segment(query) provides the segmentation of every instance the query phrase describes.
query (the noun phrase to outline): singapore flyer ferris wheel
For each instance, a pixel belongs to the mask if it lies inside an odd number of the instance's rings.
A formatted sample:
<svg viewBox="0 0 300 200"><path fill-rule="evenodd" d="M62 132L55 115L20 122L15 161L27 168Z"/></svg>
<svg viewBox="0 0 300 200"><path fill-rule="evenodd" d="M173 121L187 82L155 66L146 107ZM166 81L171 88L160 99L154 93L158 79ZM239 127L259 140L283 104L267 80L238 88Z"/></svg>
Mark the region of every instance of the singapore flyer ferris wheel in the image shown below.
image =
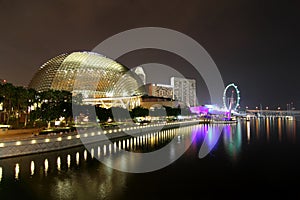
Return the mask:
<svg viewBox="0 0 300 200"><path fill-rule="evenodd" d="M223 99L223 105L226 110L237 110L238 106L239 106L240 98L240 92L237 87L234 83L230 83L232 84L227 85L225 89L224 88Z"/></svg>

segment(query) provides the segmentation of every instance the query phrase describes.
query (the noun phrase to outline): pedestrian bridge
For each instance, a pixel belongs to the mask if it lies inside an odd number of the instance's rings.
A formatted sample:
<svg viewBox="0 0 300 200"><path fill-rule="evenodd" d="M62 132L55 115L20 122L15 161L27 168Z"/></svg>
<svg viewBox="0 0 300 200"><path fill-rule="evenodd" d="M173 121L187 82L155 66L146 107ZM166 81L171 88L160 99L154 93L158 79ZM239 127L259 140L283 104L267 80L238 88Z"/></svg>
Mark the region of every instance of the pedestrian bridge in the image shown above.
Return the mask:
<svg viewBox="0 0 300 200"><path fill-rule="evenodd" d="M253 114L257 116L300 116L300 110L246 110L246 113L251 114Z"/></svg>

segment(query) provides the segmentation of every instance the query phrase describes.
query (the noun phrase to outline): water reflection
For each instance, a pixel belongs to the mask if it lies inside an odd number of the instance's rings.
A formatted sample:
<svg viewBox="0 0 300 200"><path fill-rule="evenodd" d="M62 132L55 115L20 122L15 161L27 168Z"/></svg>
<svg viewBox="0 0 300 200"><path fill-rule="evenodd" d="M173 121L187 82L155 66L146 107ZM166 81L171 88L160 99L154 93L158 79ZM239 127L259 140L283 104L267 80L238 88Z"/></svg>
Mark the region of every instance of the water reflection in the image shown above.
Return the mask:
<svg viewBox="0 0 300 200"><path fill-rule="evenodd" d="M220 141L215 133L219 130L220 125L199 125L179 130L178 129L156 132L118 140L114 140L111 144L103 142L98 144L92 144L86 147L73 148L65 150L34 155L0 160L0 185L13 179L10 186L13 188L16 181L21 184L33 183L26 186L30 191L34 191L37 196L43 192L35 192L36 185L43 185L50 191L54 199L83 199L87 194L86 199L93 199L110 198L112 195L119 194L122 189L126 188L128 173L122 173L112 169L98 162L97 158L108 158L114 155L117 163L125 168L131 165L139 164L140 160L137 156L135 159L129 160L122 157L122 150L137 152L149 152L161 148L174 139L175 143L170 148L168 159L173 159L176 154L176 150L182 148L186 148L189 141L193 140L192 147L185 155L190 159L195 159L199 152L199 148L203 143L204 139L207 138L207 146L209 150L215 152L208 157L221 152L216 150L225 150L225 158L234 163L241 160L242 145L248 147L258 142L264 145L270 145L275 142L279 141L280 145L296 142L297 136L297 125L296 120L289 120L285 118L279 118L275 119L267 118L265 119L261 118L235 124L228 124L224 126ZM194 163L200 159L197 157Z"/></svg>
<svg viewBox="0 0 300 200"><path fill-rule="evenodd" d="M71 164L71 157L68 153L67 158L67 164L68 170L70 168Z"/></svg>
<svg viewBox="0 0 300 200"><path fill-rule="evenodd" d="M282 119L280 116L278 119L278 139L280 143L282 140Z"/></svg>
<svg viewBox="0 0 300 200"><path fill-rule="evenodd" d="M248 121L246 122L247 132L247 138L248 144L250 141L251 136L250 131L251 133L250 125L250 121Z"/></svg>
<svg viewBox="0 0 300 200"><path fill-rule="evenodd" d="M45 176L47 176L49 166L48 159L45 159L44 164L44 168Z"/></svg>
<svg viewBox="0 0 300 200"><path fill-rule="evenodd" d="M17 179L19 179L20 167L18 163L15 165L15 179L19 180Z"/></svg>
<svg viewBox="0 0 300 200"><path fill-rule="evenodd" d="M294 118L286 118L286 131L288 139L289 140L293 142L294 144L296 141L296 119Z"/></svg>
<svg viewBox="0 0 300 200"><path fill-rule="evenodd" d="M79 165L80 156L78 151L76 154L76 165Z"/></svg>
<svg viewBox="0 0 300 200"><path fill-rule="evenodd" d="M98 147L98 160L100 158L101 154L101 150L99 146Z"/></svg>
<svg viewBox="0 0 300 200"><path fill-rule="evenodd" d="M2 167L0 167L0 183L2 180Z"/></svg>
<svg viewBox="0 0 300 200"><path fill-rule="evenodd" d="M193 139L195 138L197 142L192 144L195 148L197 145L197 143L200 143L202 143L200 149L198 153L198 156L200 159L203 158L213 151L215 147L216 147L219 140L220 134L221 134L223 125L209 125L205 124L194 128L192 131L191 140L195 140ZM177 142L179 145L184 137L180 138L180 142ZM185 134L181 135L184 136Z"/></svg>
<svg viewBox="0 0 300 200"><path fill-rule="evenodd" d="M223 130L223 140L226 151L230 158L235 161L238 159L238 156L241 150L242 142L242 132L241 123L239 122L235 125L226 125ZM248 132L247 133L247 141L250 141L250 135L248 139ZM247 127L249 126L251 125L247 125ZM248 127L247 130L248 131Z"/></svg>
<svg viewBox="0 0 300 200"><path fill-rule="evenodd" d="M31 173L31 175L34 175L35 167L34 161L31 161L30 167Z"/></svg>
<svg viewBox="0 0 300 200"><path fill-rule="evenodd" d="M90 152L91 156L91 158L94 158L94 148L92 148Z"/></svg>
<svg viewBox="0 0 300 200"><path fill-rule="evenodd" d="M269 143L270 137L270 120L268 116L265 121L266 121L266 130L267 140Z"/></svg>
<svg viewBox="0 0 300 200"><path fill-rule="evenodd" d="M259 135L260 125L260 118L256 118L252 120L255 120L255 124L256 138L259 139Z"/></svg>
<svg viewBox="0 0 300 200"><path fill-rule="evenodd" d="M59 156L57 159L57 170L60 171L61 169L61 158Z"/></svg>
<svg viewBox="0 0 300 200"><path fill-rule="evenodd" d="M86 162L87 158L87 150L84 150L84 159Z"/></svg>

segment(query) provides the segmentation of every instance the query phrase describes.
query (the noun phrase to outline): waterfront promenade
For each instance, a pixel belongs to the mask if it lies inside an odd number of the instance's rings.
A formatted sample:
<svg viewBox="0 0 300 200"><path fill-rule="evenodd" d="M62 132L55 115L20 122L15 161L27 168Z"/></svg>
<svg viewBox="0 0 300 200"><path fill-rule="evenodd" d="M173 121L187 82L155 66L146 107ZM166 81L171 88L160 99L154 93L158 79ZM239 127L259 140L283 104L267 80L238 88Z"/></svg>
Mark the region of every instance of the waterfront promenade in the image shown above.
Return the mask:
<svg viewBox="0 0 300 200"><path fill-rule="evenodd" d="M199 124L199 120L192 120L190 121L185 121L166 123L161 123L139 126L121 127L123 128L118 127L107 129L94 128L90 129L78 129L78 131L71 132L67 133L61 133L54 135L38 135L36 136L32 135L32 131L36 131L37 130L32 130L25 132L21 132L9 133L5 136L1 135L0 140L0 158L4 158L17 156L44 152L63 149L79 146L86 144L96 143L110 139L115 139L125 137L136 136L151 132L175 128L192 125Z"/></svg>
<svg viewBox="0 0 300 200"><path fill-rule="evenodd" d="M33 134L38 134L41 129L39 128L32 128L30 129L14 129L2 131L0 133L0 142L3 141L7 141L23 139L34 137Z"/></svg>

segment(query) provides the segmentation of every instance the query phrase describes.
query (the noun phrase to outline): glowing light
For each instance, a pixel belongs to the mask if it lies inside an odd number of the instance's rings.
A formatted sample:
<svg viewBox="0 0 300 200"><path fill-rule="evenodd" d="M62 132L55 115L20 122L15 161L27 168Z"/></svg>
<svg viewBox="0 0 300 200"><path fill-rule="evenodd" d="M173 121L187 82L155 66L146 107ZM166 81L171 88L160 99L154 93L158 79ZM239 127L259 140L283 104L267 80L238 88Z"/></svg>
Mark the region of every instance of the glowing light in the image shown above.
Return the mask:
<svg viewBox="0 0 300 200"><path fill-rule="evenodd" d="M68 140L72 139L72 136L68 136L67 138Z"/></svg>
<svg viewBox="0 0 300 200"><path fill-rule="evenodd" d="M227 85L224 91L223 96L223 105L225 109L226 107L226 110L230 110L229 109L226 102L227 102L227 100L226 96L228 88L233 87L235 89L237 96L236 103L234 107L233 106L233 110L236 110L238 108L240 100L240 92L237 87L234 83L230 83L232 84Z"/></svg>
<svg viewBox="0 0 300 200"><path fill-rule="evenodd" d="M278 132L279 142L283 141L282 140L282 120L280 117L278 120Z"/></svg>
<svg viewBox="0 0 300 200"><path fill-rule="evenodd" d="M103 153L105 157L106 155L106 145L104 145L103 148Z"/></svg>
<svg viewBox="0 0 300 200"><path fill-rule="evenodd" d="M59 156L57 159L57 168L60 172L61 168L61 158Z"/></svg>
<svg viewBox="0 0 300 200"><path fill-rule="evenodd" d="M92 148L91 151L91 158L94 158L94 148Z"/></svg>
<svg viewBox="0 0 300 200"><path fill-rule="evenodd" d="M17 163L15 167L15 179L19 179L19 177L20 167L18 163Z"/></svg>
<svg viewBox="0 0 300 200"><path fill-rule="evenodd" d="M79 152L77 152L76 155L76 165L79 165L80 157Z"/></svg>
<svg viewBox="0 0 300 200"><path fill-rule="evenodd" d="M49 166L48 159L45 159L44 163L45 171L45 175L47 175L48 170Z"/></svg>
<svg viewBox="0 0 300 200"><path fill-rule="evenodd" d="M62 141L62 138L60 137L56 139L58 140L56 141Z"/></svg>
<svg viewBox="0 0 300 200"><path fill-rule="evenodd" d="M21 143L22 142L18 141L17 140L16 145L21 145Z"/></svg>
<svg viewBox="0 0 300 200"><path fill-rule="evenodd" d="M116 146L117 148L116 142L114 142L114 153L116 153Z"/></svg>
<svg viewBox="0 0 300 200"><path fill-rule="evenodd" d="M249 144L250 138L250 121L247 121L247 138Z"/></svg>
<svg viewBox="0 0 300 200"><path fill-rule="evenodd" d="M4 147L5 146L4 143L0 143L0 147Z"/></svg>
<svg viewBox="0 0 300 200"><path fill-rule="evenodd" d="M79 133L77 136L76 134L76 138L80 138L80 137Z"/></svg>
<svg viewBox="0 0 300 200"><path fill-rule="evenodd" d="M181 137L179 136L177 136L177 140L179 140L176 142L180 143L181 141Z"/></svg>
<svg viewBox="0 0 300 200"><path fill-rule="evenodd" d="M69 169L70 167L71 161L71 157L68 153L67 158L67 165Z"/></svg>
<svg viewBox="0 0 300 200"><path fill-rule="evenodd" d="M31 175L34 175L35 166L34 161L31 161L30 170L31 168Z"/></svg>
<svg viewBox="0 0 300 200"><path fill-rule="evenodd" d="M2 180L2 176L3 172L2 167L0 167L0 183Z"/></svg>
<svg viewBox="0 0 300 200"><path fill-rule="evenodd" d="M98 158L100 158L101 154L101 149L99 145L98 147Z"/></svg>
<svg viewBox="0 0 300 200"><path fill-rule="evenodd" d="M270 122L268 116L266 119L266 128L267 140L269 143L270 137Z"/></svg>
<svg viewBox="0 0 300 200"><path fill-rule="evenodd" d="M84 150L84 159L86 162L87 158L87 152L88 151Z"/></svg>
<svg viewBox="0 0 300 200"><path fill-rule="evenodd" d="M50 139L46 138L48 139L45 139L46 144L47 143L50 142Z"/></svg>

